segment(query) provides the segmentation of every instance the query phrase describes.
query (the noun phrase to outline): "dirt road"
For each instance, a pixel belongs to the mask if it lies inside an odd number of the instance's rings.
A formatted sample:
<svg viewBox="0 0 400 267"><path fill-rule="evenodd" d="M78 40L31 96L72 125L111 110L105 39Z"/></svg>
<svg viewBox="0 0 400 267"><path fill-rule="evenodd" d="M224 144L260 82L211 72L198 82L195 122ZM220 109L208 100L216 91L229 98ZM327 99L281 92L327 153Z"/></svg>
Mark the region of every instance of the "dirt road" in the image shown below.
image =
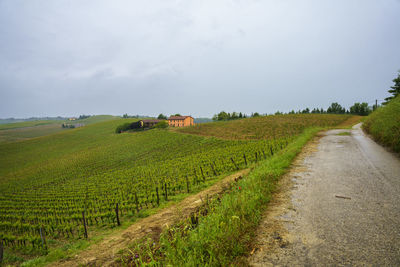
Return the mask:
<svg viewBox="0 0 400 267"><path fill-rule="evenodd" d="M252 254L247 261L253 266L341 266L345 265L360 266L400 266L400 159L375 143L362 132L358 124L351 130L330 130L306 147L305 152L298 158L292 171L281 180L281 188L266 212L257 234L256 243Z"/></svg>

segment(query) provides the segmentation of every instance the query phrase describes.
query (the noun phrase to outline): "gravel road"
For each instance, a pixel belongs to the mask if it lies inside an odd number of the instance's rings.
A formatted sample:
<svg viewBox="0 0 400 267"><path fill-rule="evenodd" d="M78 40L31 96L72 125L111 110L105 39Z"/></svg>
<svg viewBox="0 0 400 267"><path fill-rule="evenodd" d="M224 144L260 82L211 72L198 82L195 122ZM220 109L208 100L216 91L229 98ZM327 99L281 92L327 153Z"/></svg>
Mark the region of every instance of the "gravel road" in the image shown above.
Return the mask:
<svg viewBox="0 0 400 267"><path fill-rule="evenodd" d="M271 203L258 230L254 249L247 263L254 266L400 266L400 162L399 158L378 145L363 133L358 123L352 130L332 130L327 132L318 140L309 145L307 155L300 156L291 172L283 178L276 200Z"/></svg>

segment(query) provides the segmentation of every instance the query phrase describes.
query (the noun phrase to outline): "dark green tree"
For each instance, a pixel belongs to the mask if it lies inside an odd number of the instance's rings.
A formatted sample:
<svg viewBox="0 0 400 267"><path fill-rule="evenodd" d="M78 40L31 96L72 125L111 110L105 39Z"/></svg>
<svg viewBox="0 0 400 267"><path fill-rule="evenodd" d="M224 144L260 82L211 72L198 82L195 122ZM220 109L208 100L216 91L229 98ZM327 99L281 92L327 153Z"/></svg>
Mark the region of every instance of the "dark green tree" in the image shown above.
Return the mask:
<svg viewBox="0 0 400 267"><path fill-rule="evenodd" d="M230 119L233 119L231 120L235 119L239 119L239 114L236 112L232 112Z"/></svg>
<svg viewBox="0 0 400 267"><path fill-rule="evenodd" d="M350 113L353 114L362 116L366 116L371 112L371 108L367 105L369 104L364 102L362 103L356 103L352 106L350 108Z"/></svg>
<svg viewBox="0 0 400 267"><path fill-rule="evenodd" d="M345 108L344 108L339 104L335 102L336 103L332 103L330 107L327 109L327 113L336 114L344 114L346 112Z"/></svg>
<svg viewBox="0 0 400 267"><path fill-rule="evenodd" d="M163 119L165 120L168 118L163 114L162 113L158 115L157 119L161 119L159 120Z"/></svg>
<svg viewBox="0 0 400 267"><path fill-rule="evenodd" d="M214 116L213 119L214 120L222 121L224 120L228 120L230 117L231 116L227 113L223 111L221 111L221 112Z"/></svg>
<svg viewBox="0 0 400 267"><path fill-rule="evenodd" d="M393 95L386 98L385 97L385 102L381 104L385 105L391 101L389 100L391 100L396 97L396 96L400 94L400 69L398 75L396 78L392 80L394 83L394 84L388 92L392 94Z"/></svg>

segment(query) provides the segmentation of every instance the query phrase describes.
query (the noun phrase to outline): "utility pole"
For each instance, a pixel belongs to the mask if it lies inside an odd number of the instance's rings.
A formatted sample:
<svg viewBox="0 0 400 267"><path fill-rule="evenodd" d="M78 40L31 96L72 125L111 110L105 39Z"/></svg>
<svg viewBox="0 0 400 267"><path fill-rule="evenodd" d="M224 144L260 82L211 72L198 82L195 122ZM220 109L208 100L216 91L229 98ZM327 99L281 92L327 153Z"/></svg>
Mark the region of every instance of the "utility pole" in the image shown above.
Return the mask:
<svg viewBox="0 0 400 267"><path fill-rule="evenodd" d="M377 105L378 100L376 99L375 109L373 110L376 110L378 106Z"/></svg>

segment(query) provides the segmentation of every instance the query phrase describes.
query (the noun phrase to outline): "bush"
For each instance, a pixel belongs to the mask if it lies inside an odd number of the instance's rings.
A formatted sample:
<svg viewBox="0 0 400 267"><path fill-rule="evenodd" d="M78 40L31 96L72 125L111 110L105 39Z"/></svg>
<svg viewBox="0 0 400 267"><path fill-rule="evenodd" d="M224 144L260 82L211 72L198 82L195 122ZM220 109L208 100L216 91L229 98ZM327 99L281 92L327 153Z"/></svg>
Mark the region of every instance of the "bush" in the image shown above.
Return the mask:
<svg viewBox="0 0 400 267"><path fill-rule="evenodd" d="M123 124L118 126L115 131L117 133L121 133L121 132L129 130L131 126L131 123L125 123Z"/></svg>
<svg viewBox="0 0 400 267"><path fill-rule="evenodd" d="M162 121L161 121L154 126L156 128L167 128L169 126L168 121L164 120Z"/></svg>
<svg viewBox="0 0 400 267"><path fill-rule="evenodd" d="M368 116L363 125L363 129L370 134L371 134L376 141L391 148L396 152L400 152L400 96L393 99L385 106L379 108Z"/></svg>
<svg viewBox="0 0 400 267"><path fill-rule="evenodd" d="M115 131L116 133L120 133L126 131L134 129L138 129L141 128L141 124L140 121L135 121L137 122L125 123L123 124L118 126Z"/></svg>

